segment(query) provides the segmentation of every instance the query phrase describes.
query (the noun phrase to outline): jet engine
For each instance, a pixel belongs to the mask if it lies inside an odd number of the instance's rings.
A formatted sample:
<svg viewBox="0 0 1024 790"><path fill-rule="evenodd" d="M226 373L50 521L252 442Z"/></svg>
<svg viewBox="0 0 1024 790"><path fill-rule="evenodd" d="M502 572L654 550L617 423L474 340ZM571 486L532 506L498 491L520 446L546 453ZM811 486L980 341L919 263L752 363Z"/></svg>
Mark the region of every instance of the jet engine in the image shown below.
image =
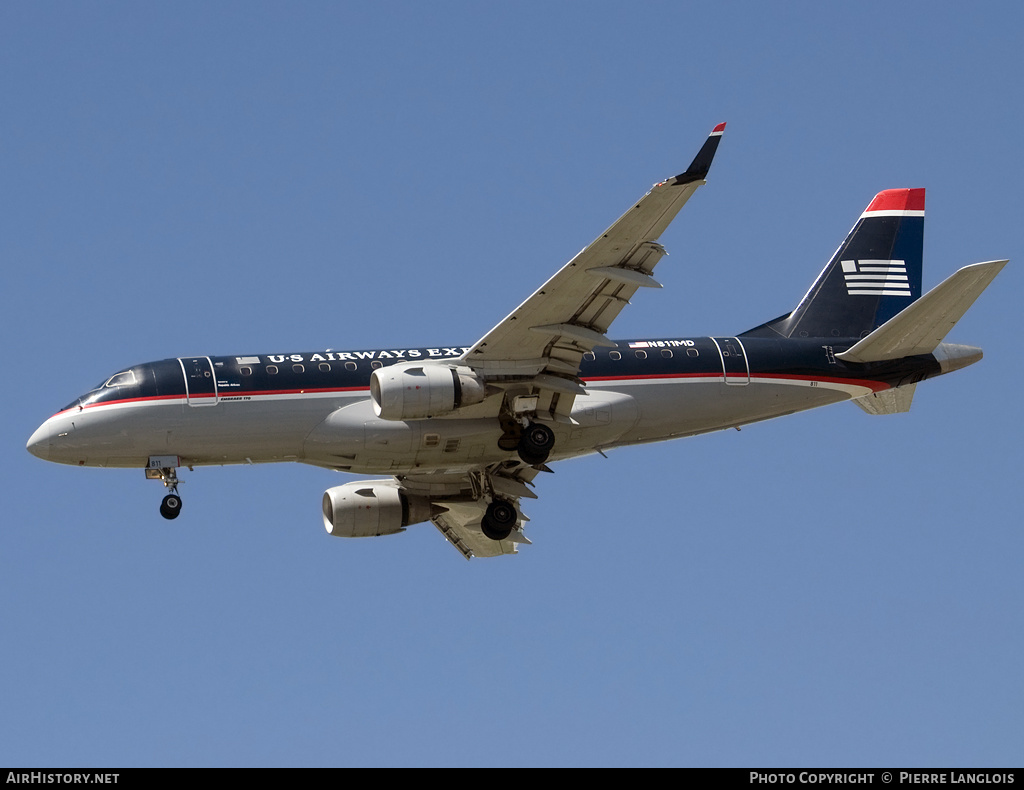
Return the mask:
<svg viewBox="0 0 1024 790"><path fill-rule="evenodd" d="M322 506L324 526L330 535L342 537L371 537L401 532L409 525L429 520L432 514L430 501L424 497L408 495L404 489L393 480L372 480L355 482L329 489L324 493Z"/></svg>
<svg viewBox="0 0 1024 790"><path fill-rule="evenodd" d="M422 419L443 415L462 407L482 402L488 394L486 384L468 366L450 367L445 365L412 363L399 364L376 369L371 375L370 390L375 414L382 419L399 421Z"/></svg>

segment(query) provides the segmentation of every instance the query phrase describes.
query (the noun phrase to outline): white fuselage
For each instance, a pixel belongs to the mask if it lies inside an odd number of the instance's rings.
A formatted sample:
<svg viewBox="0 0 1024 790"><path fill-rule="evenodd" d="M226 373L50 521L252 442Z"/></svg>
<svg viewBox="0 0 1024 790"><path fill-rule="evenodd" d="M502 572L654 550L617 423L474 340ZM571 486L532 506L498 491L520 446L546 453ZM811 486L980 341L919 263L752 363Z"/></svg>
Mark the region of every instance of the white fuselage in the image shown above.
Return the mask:
<svg viewBox="0 0 1024 790"><path fill-rule="evenodd" d="M323 393L254 394L241 399L223 398L208 405L192 405L185 397L115 401L66 409L47 420L29 440L29 449L48 460L77 465L111 467L145 467L150 456L178 456L188 466L295 461L369 474L440 470L455 471L516 457L514 452L498 448L501 429L486 403L473 407L481 414L406 421L388 421L375 416L368 392ZM676 438L742 425L863 395L871 391L864 383L753 375L747 384L726 383L723 374L715 376L594 381L575 400L569 421L550 422L556 438L552 461L620 446Z"/></svg>

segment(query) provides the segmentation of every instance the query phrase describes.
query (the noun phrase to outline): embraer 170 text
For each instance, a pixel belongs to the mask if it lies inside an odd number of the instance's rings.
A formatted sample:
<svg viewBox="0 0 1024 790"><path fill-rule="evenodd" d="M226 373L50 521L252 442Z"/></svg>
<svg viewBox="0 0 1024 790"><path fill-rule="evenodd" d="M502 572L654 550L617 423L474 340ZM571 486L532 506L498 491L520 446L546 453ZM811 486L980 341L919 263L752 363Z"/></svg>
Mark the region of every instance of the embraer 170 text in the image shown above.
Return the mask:
<svg viewBox="0 0 1024 790"><path fill-rule="evenodd" d="M44 422L29 439L28 449L42 459L74 465L141 468L168 488L160 512L169 519L179 515L178 466L295 461L347 472L388 476L331 488L323 494L323 523L331 536L360 537L399 533L412 524L430 521L465 557L513 554L525 542L520 500L534 497L534 478L552 462L619 447L721 430L850 399L871 415L908 411L918 382L971 364L982 357L981 349L941 341L1007 262L994 261L965 266L928 293L921 295L925 189L890 189L877 194L796 308L785 315L732 337L608 339L609 326L639 288L660 288L651 274L666 251L657 240L706 177L726 124L715 128L686 171L655 186L610 227L473 346L178 358L137 365L116 373Z"/></svg>

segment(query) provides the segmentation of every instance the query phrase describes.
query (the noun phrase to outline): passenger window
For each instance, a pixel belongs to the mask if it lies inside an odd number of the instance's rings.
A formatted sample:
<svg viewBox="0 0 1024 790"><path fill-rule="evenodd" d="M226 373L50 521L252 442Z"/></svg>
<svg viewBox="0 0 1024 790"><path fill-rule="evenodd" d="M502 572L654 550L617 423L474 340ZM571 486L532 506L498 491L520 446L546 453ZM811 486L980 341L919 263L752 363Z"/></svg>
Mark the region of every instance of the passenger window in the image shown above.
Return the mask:
<svg viewBox="0 0 1024 790"><path fill-rule="evenodd" d="M244 376L249 376L253 373L251 367L245 366L240 368L240 374Z"/></svg>
<svg viewBox="0 0 1024 790"><path fill-rule="evenodd" d="M670 349L661 349L661 357L668 359L673 357L673 351Z"/></svg>
<svg viewBox="0 0 1024 790"><path fill-rule="evenodd" d="M270 365L266 367L266 372L271 375L274 375L278 373L278 366Z"/></svg>
<svg viewBox="0 0 1024 790"><path fill-rule="evenodd" d="M350 371L355 371L357 368L356 362L349 361L345 363L345 368Z"/></svg>
<svg viewBox="0 0 1024 790"><path fill-rule="evenodd" d="M609 358L613 360L620 360L621 358L621 353L617 351L613 351L609 353Z"/></svg>
<svg viewBox="0 0 1024 790"><path fill-rule="evenodd" d="M376 369L383 367L383 363L379 361L372 361L371 364L371 368Z"/></svg>
<svg viewBox="0 0 1024 790"><path fill-rule="evenodd" d="M325 372L330 372L331 368L330 363L323 362L318 365L320 371Z"/></svg>
<svg viewBox="0 0 1024 790"><path fill-rule="evenodd" d="M592 352L585 352L582 358L588 361L592 361L596 358L594 353Z"/></svg>
<svg viewBox="0 0 1024 790"><path fill-rule="evenodd" d="M294 373L303 373L304 371L304 366L300 364L296 364L292 366L292 369Z"/></svg>
<svg viewBox="0 0 1024 790"><path fill-rule="evenodd" d="M647 355L646 351L640 350L636 350L635 353L636 358L641 359L646 359Z"/></svg>
<svg viewBox="0 0 1024 790"><path fill-rule="evenodd" d="M699 357L699 351L695 348L687 348L686 352L688 356L693 357Z"/></svg>

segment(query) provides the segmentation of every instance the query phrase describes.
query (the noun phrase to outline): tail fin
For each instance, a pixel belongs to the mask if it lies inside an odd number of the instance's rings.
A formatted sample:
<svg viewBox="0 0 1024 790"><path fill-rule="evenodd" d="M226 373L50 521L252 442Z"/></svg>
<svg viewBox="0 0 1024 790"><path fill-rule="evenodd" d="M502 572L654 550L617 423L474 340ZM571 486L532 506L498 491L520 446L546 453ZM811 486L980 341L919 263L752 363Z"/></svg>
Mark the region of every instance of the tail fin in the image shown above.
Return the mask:
<svg viewBox="0 0 1024 790"><path fill-rule="evenodd" d="M760 334L759 330L767 328L786 337L864 337L897 314L921 295L925 189L888 189L876 195L825 268L793 312L746 334Z"/></svg>

